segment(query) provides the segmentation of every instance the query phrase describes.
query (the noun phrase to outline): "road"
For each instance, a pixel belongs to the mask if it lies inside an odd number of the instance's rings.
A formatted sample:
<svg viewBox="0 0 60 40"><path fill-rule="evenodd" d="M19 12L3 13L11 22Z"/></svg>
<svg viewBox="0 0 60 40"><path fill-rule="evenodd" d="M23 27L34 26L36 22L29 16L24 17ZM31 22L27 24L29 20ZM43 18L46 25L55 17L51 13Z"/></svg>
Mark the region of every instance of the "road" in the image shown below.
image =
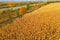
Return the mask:
<svg viewBox="0 0 60 40"><path fill-rule="evenodd" d="M5 8L0 9L1 10L12 10L10 9L15 10L19 8L25 7L27 6L25 6L21 6L17 7ZM34 6L35 4L31 5L29 6Z"/></svg>

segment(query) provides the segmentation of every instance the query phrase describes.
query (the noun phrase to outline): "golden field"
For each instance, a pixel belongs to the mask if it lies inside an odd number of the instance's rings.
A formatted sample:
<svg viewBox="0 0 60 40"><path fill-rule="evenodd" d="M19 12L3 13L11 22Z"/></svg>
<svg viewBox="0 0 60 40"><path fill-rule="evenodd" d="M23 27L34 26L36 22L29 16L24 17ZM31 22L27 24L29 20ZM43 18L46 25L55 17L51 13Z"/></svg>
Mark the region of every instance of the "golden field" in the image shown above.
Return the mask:
<svg viewBox="0 0 60 40"><path fill-rule="evenodd" d="M24 16L20 18L16 18L12 23L8 24L1 28L0 27L0 32L1 36L0 34L0 40L60 40L60 3L53 3L49 4L38 9L34 11L24 15Z"/></svg>

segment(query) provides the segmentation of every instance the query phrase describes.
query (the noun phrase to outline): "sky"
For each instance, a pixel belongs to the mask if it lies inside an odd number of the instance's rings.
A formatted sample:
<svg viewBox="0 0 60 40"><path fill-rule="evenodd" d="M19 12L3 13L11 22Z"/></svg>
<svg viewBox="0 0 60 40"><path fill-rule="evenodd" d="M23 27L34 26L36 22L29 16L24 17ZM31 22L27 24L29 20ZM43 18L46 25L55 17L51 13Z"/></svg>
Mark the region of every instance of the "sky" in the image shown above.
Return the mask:
<svg viewBox="0 0 60 40"><path fill-rule="evenodd" d="M19 2L24 1L37 1L35 0L0 0L1 1L21 1ZM40 1L42 0L38 0Z"/></svg>
<svg viewBox="0 0 60 40"><path fill-rule="evenodd" d="M15 2L20 1L21 2L21 1L47 1L47 0L0 0L0 2L6 1L5 2L8 2L8 1L15 1ZM60 1L60 0L57 0L57 1ZM49 0L50 2L51 0ZM56 0L54 0L55 2ZM53 1L53 0L52 0Z"/></svg>

